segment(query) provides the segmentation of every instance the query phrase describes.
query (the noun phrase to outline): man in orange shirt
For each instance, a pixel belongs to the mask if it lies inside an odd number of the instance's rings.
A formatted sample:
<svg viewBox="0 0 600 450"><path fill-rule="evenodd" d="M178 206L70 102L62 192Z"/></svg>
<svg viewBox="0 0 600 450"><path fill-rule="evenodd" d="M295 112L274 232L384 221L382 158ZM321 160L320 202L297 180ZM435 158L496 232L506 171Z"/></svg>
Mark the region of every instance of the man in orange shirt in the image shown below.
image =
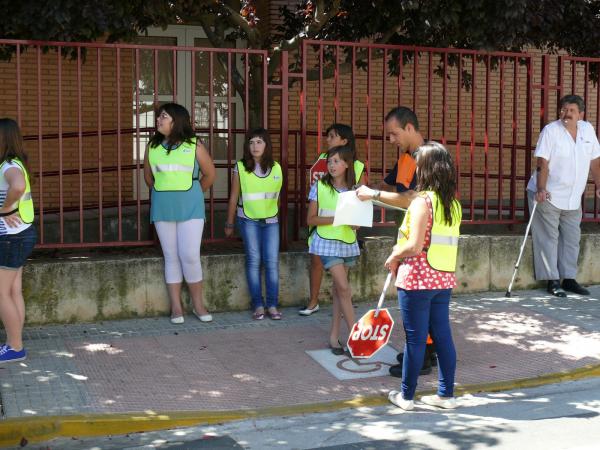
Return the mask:
<svg viewBox="0 0 600 450"><path fill-rule="evenodd" d="M396 145L400 156L398 161L384 179L375 190L364 186L357 188L357 195L362 200L374 199L393 206L407 208L415 196L416 180L415 173L416 165L412 157L414 152L424 143L424 139L419 130L418 120L414 112L407 107L399 106L388 112L385 118L385 127L390 143Z"/></svg>

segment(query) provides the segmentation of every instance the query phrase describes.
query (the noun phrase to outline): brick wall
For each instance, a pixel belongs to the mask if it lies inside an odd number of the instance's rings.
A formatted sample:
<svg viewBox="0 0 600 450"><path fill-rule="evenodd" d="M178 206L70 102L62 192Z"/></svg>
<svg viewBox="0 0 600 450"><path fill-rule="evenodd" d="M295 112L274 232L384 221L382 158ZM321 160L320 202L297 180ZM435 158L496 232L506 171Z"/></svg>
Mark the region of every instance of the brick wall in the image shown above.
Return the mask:
<svg viewBox="0 0 600 450"><path fill-rule="evenodd" d="M510 219L508 205L524 200L526 183L530 173L528 168L540 129L542 68L542 52L534 49L528 52L531 56L531 84L532 120L527 121L527 64L514 58L492 59L463 56L462 69L471 80L469 87L460 81L457 65L447 68L444 97L444 77L434 72L443 58L442 53L432 53L424 52L417 55L416 71L413 51L409 53L410 59L402 68L402 77L388 76L388 63L392 55L373 48L368 68L354 70L354 85L352 67L342 63L343 46L340 50L340 71L338 77L325 75L322 80L308 80L306 97L307 127L308 132L323 132L334 121L352 124L356 135L359 158L370 160L371 182L378 182L397 159L396 148L383 140L383 117L393 106L402 105L413 108L419 117L421 131L425 137L443 142L455 156L460 174L459 192L463 202L491 206L504 202L503 213L495 211L487 216L491 220ZM597 127L598 88L585 74L585 64L576 64L574 92L583 96L587 93L587 118ZM289 92L289 129L300 129L300 84L296 83ZM573 80L570 64L566 60L563 64L563 95L572 92ZM312 162L318 151L317 137L310 135L307 139L307 162ZM561 94L552 90L549 101L548 120L554 120L557 115L556 103ZM279 123L278 97L271 104L270 126L277 128ZM558 56L551 56L550 85L555 85L558 77ZM308 69L318 67L318 51L311 48L308 57ZM293 150L297 136L291 136L288 144ZM511 175L517 177L511 198ZM473 217L481 218L481 212L473 211ZM325 150L325 141L321 138L321 149ZM530 144L527 139L528 124L530 133ZM290 164L296 163L291 152ZM328 74L327 63L322 70ZM326 47L325 51L334 51L332 47ZM588 195L594 191L590 185ZM457 149L456 141L462 142ZM485 70L489 63L491 70Z"/></svg>
<svg viewBox="0 0 600 450"><path fill-rule="evenodd" d="M122 51L118 62L115 49L102 49L99 67L95 48L82 53L80 86L77 75L77 60L59 57L54 49L39 55L36 47L29 47L20 57L20 75L17 74L16 56L10 62L0 61L0 100L2 116L17 118L17 78L20 77L21 128L26 140L26 146L35 180L33 188L34 202L45 209L58 209L61 187L64 208L76 208L80 205L79 192L81 187L84 207L98 204L99 183L102 183L103 201L106 205L116 204L118 192L117 172L108 169L103 172L100 181L97 169L92 173L84 173L80 182L79 168L84 170L101 166L106 168L132 164L133 160L132 134L120 135L121 153L119 160L116 130L119 125L121 129L131 129L133 120L132 110L133 92L131 51ZM123 173L121 178L122 200L133 199L133 176ZM64 172L78 171L74 174L63 174L61 183L58 173L61 159ZM120 108L118 101L117 65L120 65ZM99 129L103 132L101 149L99 145L97 134ZM62 126L62 151L60 146L59 131ZM81 154L78 132L82 133ZM61 91L59 99L59 75ZM82 100L79 104L78 92ZM119 107L121 116L118 122Z"/></svg>
<svg viewBox="0 0 600 450"><path fill-rule="evenodd" d="M399 104L413 107L418 115L424 136L445 142L457 159L460 176L459 191L463 202L480 207L465 217L482 219L481 206L487 203L491 209L487 220L514 219L508 212L510 205L522 202L531 156L540 129L542 68L541 52L531 50L531 120L527 121L527 66L509 58L488 72L485 59L463 56L463 69L474 82L467 86L460 82L457 66L447 69L444 94L444 78L434 73L440 61L441 52L432 53L422 52L402 66L402 77L388 75L388 63L393 53L372 49L369 66L357 69L341 63L338 77L326 76L330 68L326 63L324 79L309 79L306 86L307 131L313 134L324 130L334 121L352 124L357 135L359 158L369 160L371 171L370 183L377 183L397 159L396 149L384 140L383 121L386 111ZM101 182L104 207L117 205L120 181L121 202L135 200L136 191L134 170L122 169L120 180L114 167L134 164L135 137L132 133L134 110L133 49L121 49L119 59L115 49L102 48L98 66L96 49L89 49L81 61L81 90L78 85L76 60L58 57L55 50L40 54L32 47L20 56L20 73L18 77L15 57L9 62L0 62L0 101L2 116L17 117L17 79L20 79L21 123L36 180L33 189L35 203L46 211L58 209L61 188L64 208L97 207ZM596 62L575 64L575 78L569 62L563 64L563 94L570 93L574 79L574 92L586 96L589 120L598 128L598 87L590 80L589 71L597 66ZM289 88L288 122L290 131L288 143L290 172L289 187L291 191L298 190L300 177L307 174L297 170L299 145L301 83L296 81ZM278 130L281 124L280 95L273 89L269 105L269 128L274 130L274 148L280 149ZM319 150L317 136L307 137L307 163L311 164ZM559 92L551 91L547 114L550 121L556 117ZM555 85L558 78L558 56L551 56L550 85ZM319 56L312 47L307 55L309 69L314 69ZM504 214L492 210L498 202L504 202ZM58 175L61 159L64 172L72 170L73 174L64 173L61 181ZM98 145L97 130L103 133L101 150ZM61 125L63 136L61 148L58 135ZM82 131L80 160L78 133ZM62 92L59 99L59 62ZM513 184L514 196L511 190L512 175L518 178ZM77 116L81 91L81 117ZM79 176L79 167L90 172ZM527 125L530 133L530 148L527 139ZM504 178L501 184L497 178L501 173ZM116 134L118 126L122 130L119 138ZM121 73L117 82L117 65ZM516 109L515 104L515 70L516 76ZM104 169L99 177L98 166ZM326 146L321 138L321 150Z"/></svg>

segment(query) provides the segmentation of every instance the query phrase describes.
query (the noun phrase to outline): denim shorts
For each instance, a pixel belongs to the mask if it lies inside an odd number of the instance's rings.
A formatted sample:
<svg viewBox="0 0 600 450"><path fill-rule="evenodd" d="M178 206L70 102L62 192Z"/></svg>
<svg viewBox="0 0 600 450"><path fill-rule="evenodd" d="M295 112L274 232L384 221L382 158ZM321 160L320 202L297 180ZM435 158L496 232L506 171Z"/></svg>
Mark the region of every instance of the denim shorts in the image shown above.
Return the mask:
<svg viewBox="0 0 600 450"><path fill-rule="evenodd" d="M325 269L327 270L336 265L343 264L348 267L352 267L355 266L358 258L357 256L346 257L336 256L325 256L319 255L320 258Z"/></svg>
<svg viewBox="0 0 600 450"><path fill-rule="evenodd" d="M0 269L5 269L16 270L24 266L25 262L32 252L37 240L37 234L35 226L33 224L18 234L0 235Z"/></svg>

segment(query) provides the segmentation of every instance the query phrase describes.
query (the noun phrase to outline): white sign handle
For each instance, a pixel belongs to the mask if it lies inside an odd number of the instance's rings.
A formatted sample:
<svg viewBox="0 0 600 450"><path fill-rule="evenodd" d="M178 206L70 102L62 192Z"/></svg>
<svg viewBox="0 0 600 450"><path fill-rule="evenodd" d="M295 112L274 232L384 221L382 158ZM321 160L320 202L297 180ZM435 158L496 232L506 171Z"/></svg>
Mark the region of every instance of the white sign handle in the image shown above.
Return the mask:
<svg viewBox="0 0 600 450"><path fill-rule="evenodd" d="M389 286L392 279L392 272L389 272L384 285L383 290L380 297L376 310L373 317L377 317L379 313L379 311L382 305L384 300L385 294Z"/></svg>

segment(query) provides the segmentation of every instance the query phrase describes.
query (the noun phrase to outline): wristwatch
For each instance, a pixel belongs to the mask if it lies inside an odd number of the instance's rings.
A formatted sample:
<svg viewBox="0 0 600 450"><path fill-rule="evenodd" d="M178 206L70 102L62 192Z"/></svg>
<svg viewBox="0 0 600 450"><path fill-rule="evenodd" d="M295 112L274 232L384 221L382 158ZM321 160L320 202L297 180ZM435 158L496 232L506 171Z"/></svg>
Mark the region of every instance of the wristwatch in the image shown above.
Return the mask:
<svg viewBox="0 0 600 450"><path fill-rule="evenodd" d="M375 200L379 200L381 192L379 191L381 190L375 190L373 196L372 194L372 199Z"/></svg>

